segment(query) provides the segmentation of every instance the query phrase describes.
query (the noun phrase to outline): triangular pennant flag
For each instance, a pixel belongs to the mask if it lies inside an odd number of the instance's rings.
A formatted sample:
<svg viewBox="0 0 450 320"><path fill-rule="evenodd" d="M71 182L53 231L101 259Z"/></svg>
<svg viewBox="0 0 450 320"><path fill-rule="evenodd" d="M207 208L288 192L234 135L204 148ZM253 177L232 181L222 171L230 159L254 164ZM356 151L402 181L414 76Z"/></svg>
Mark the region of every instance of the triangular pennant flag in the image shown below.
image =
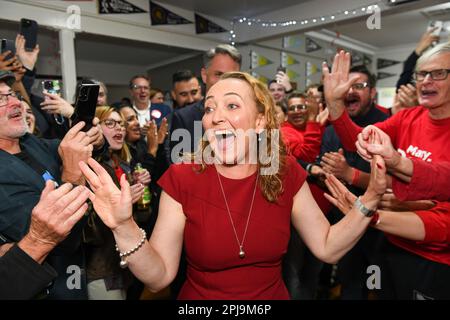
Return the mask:
<svg viewBox="0 0 450 320"><path fill-rule="evenodd" d="M308 36L306 39L306 52L311 52L319 50L322 48L320 45L310 38Z"/></svg>
<svg viewBox="0 0 450 320"><path fill-rule="evenodd" d="M365 55L363 57L363 64L367 66L367 65L371 65L372 64L372 60L369 56Z"/></svg>
<svg viewBox="0 0 450 320"><path fill-rule="evenodd" d="M296 36L287 36L283 37L283 42L282 47L285 48L300 48L302 44L302 40L300 37Z"/></svg>
<svg viewBox="0 0 450 320"><path fill-rule="evenodd" d="M169 25L188 24L192 22L176 14L157 4L151 1L150 2L150 9L151 25Z"/></svg>
<svg viewBox="0 0 450 320"><path fill-rule="evenodd" d="M124 0L98 0L98 9L99 14L123 14L142 13L148 12Z"/></svg>
<svg viewBox="0 0 450 320"><path fill-rule="evenodd" d="M307 63L306 61L306 76L309 77L317 73L319 69L317 65L308 61Z"/></svg>
<svg viewBox="0 0 450 320"><path fill-rule="evenodd" d="M285 66L297 64L300 62L295 59L295 58L288 54L284 52L281 52L281 66L283 67L287 67Z"/></svg>
<svg viewBox="0 0 450 320"><path fill-rule="evenodd" d="M378 72L377 76L377 80L379 80L387 78L394 76L396 76L396 74L389 73L383 72Z"/></svg>
<svg viewBox="0 0 450 320"><path fill-rule="evenodd" d="M393 60L385 59L377 59L377 69L382 69L399 63L401 62Z"/></svg>
<svg viewBox="0 0 450 320"><path fill-rule="evenodd" d="M227 30L205 18L197 14L195 14L195 20L196 32L197 34L204 33L218 33L227 32Z"/></svg>
<svg viewBox="0 0 450 320"><path fill-rule="evenodd" d="M251 73L252 76L260 81L265 84L268 84L269 80L269 79L265 77L260 75L257 73L253 71Z"/></svg>
<svg viewBox="0 0 450 320"><path fill-rule="evenodd" d="M287 70L286 74L287 74L290 80L298 78L300 75L296 72L292 70Z"/></svg>
<svg viewBox="0 0 450 320"><path fill-rule="evenodd" d="M268 65L273 63L272 61L265 57L259 54L254 51L251 51L251 69Z"/></svg>
<svg viewBox="0 0 450 320"><path fill-rule="evenodd" d="M353 65L358 65L363 63L363 57L360 53L354 52L353 52L351 56L352 64Z"/></svg>

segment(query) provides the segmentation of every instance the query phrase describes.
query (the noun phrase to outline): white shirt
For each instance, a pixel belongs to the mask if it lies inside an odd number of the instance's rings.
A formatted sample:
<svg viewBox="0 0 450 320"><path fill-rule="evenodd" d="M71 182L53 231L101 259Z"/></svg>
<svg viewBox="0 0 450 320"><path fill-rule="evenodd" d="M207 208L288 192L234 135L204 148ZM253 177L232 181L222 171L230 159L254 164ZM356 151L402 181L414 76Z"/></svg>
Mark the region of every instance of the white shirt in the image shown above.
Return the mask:
<svg viewBox="0 0 450 320"><path fill-rule="evenodd" d="M138 118L139 123L142 128L151 118L150 111L151 106L151 102L149 100L149 103L147 109L141 110L136 107L134 103L133 105L133 109L136 111Z"/></svg>

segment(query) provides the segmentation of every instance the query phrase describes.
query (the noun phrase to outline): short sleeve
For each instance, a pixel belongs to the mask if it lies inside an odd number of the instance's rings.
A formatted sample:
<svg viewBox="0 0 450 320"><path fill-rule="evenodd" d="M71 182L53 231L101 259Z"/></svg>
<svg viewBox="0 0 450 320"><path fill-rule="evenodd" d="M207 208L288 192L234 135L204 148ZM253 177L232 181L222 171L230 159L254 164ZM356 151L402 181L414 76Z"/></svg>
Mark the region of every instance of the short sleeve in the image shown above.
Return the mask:
<svg viewBox="0 0 450 320"><path fill-rule="evenodd" d="M181 189L182 185L182 176L181 171L183 164L172 164L166 172L162 176L158 181L158 185L169 195L174 199L181 204L183 203L183 193Z"/></svg>

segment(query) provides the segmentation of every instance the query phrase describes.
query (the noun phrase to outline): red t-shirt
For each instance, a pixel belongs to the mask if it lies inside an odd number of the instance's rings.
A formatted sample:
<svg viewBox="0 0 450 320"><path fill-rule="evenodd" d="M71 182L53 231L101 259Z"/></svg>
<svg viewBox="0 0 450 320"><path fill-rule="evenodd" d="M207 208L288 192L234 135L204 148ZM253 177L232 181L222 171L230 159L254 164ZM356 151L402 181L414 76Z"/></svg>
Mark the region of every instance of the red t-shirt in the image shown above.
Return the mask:
<svg viewBox="0 0 450 320"><path fill-rule="evenodd" d="M320 149L323 132L322 128L318 122L307 122L305 130L301 130L296 128L286 120L281 126L281 129L283 140L287 147L289 153L293 155L296 158L308 162L314 162L316 158L320 153Z"/></svg>
<svg viewBox="0 0 450 320"><path fill-rule="evenodd" d="M230 220L214 166L208 166L202 174L192 170L199 165L189 164L177 164L170 167L158 182L165 192L181 204L186 218L184 234L184 246L188 263L187 277L178 298L182 299L290 299L281 275L281 260L286 251L290 237L290 222L294 196L305 182L306 173L293 158L289 156L286 173L283 177L284 190L277 203L270 203L264 199L258 187L255 196L254 203L243 247L246 255L244 259L239 258L239 247ZM255 185L256 173L243 179L231 179L220 176L239 240L242 241Z"/></svg>
<svg viewBox="0 0 450 320"><path fill-rule="evenodd" d="M402 155L411 158L417 158L427 162L436 161L450 161L450 155L446 147L450 138L450 118L439 120L430 119L428 110L420 106L400 111L387 120L374 124L389 135L393 144ZM411 241L396 236L388 235L389 240L400 247L433 261L450 265L450 244L448 235L444 236L450 232L448 227L450 220L450 203L443 202L428 210L415 212L423 221L426 233L424 241ZM362 128L353 123L345 110L342 115L332 123L344 147L350 151L356 151L355 142Z"/></svg>

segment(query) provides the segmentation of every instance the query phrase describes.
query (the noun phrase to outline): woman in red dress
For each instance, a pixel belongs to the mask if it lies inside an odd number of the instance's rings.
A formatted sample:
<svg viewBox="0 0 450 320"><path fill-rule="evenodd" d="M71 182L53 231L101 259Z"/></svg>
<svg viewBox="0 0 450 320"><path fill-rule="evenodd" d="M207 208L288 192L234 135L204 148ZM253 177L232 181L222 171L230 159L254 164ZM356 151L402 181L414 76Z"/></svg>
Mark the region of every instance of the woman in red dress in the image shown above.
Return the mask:
<svg viewBox="0 0 450 320"><path fill-rule="evenodd" d="M171 166L159 182L163 189L157 223L148 243L131 216L131 201L126 180L122 178L120 191L111 183L110 179L92 159L88 162L92 169L83 163L79 163L95 194L91 199L98 214L113 231L122 262L151 290L156 292L169 285L176 275L183 244L185 249L188 264L187 279L179 295L179 299L290 299L281 275L281 260L287 249L291 222L306 244L319 259L334 264L358 241L371 221L370 216L385 190L385 167L381 157L374 157L370 185L357 204L339 223L331 226L315 202L305 180L306 174L293 158L287 156L276 122L274 103L265 85L245 73L233 72L224 75L208 92L205 99L205 113L203 120L206 136L195 160ZM252 157L255 150L263 153L266 157ZM255 139L243 132L256 132Z"/></svg>

